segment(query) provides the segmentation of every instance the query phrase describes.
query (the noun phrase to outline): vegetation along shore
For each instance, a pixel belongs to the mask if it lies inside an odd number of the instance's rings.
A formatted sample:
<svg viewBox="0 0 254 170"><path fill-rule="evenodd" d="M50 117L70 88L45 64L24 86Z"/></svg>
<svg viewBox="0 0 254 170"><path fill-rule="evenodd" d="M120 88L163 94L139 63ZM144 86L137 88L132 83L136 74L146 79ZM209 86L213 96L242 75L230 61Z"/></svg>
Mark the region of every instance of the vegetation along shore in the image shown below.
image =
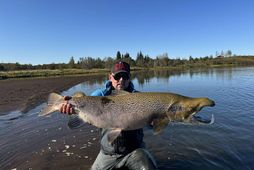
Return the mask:
<svg viewBox="0 0 254 170"><path fill-rule="evenodd" d="M243 56L237 55L232 55L232 53L229 49L229 51L220 53L216 53L216 57L210 56L195 58L191 56L187 59L179 59L181 58L171 59L167 53L158 56L154 59L147 55L143 55L142 52L138 52L136 59L132 59L128 53L122 54L118 51L115 58L109 57L102 59L98 58L86 57L80 58L79 61L75 62L73 56L68 63L54 63L50 64L34 65L29 64L9 63L0 63L0 79L18 78L33 77L51 77L55 76L78 75L82 75L99 74L108 72L113 63L120 60L128 62L132 65L133 70L152 69L186 69L195 67L196 68L210 67L241 66L254 66L254 55Z"/></svg>

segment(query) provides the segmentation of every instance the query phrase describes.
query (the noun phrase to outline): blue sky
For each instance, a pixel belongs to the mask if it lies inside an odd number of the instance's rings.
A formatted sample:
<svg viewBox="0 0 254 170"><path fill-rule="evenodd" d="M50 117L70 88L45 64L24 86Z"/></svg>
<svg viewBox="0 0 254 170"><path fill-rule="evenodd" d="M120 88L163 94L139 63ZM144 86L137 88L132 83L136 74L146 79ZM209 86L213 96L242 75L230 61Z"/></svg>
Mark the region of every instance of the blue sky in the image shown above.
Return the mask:
<svg viewBox="0 0 254 170"><path fill-rule="evenodd" d="M178 58L201 57L209 55L215 55L215 51L231 50L233 54L249 55L254 53L254 15L253 10L254 4L254 0L0 0L0 62L18 62L22 64L36 64L59 63L68 62L72 55L76 61L81 57L115 57L117 51L124 53L129 52L131 57L135 59L137 52L141 51L153 58L160 54L167 53L170 58Z"/></svg>

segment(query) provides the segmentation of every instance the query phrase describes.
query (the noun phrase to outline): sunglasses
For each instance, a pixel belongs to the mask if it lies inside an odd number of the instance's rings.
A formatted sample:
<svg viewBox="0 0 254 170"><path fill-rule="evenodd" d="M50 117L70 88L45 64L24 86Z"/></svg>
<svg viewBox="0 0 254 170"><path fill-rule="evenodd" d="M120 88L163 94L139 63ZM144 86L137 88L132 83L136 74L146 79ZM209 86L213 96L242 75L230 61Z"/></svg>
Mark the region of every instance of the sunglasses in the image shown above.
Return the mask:
<svg viewBox="0 0 254 170"><path fill-rule="evenodd" d="M129 74L125 73L117 73L119 74L113 75L114 79L118 81L118 79L119 81L121 77L123 80L128 80L130 78Z"/></svg>

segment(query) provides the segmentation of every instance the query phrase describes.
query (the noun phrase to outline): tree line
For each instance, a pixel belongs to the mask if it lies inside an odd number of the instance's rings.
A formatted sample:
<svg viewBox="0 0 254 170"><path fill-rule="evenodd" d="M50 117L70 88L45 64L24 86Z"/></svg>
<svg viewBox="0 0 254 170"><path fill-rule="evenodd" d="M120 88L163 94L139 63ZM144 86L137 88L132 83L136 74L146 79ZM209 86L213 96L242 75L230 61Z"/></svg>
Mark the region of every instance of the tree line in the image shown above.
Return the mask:
<svg viewBox="0 0 254 170"><path fill-rule="evenodd" d="M144 55L141 51L137 53L136 59L132 58L129 53L122 54L118 50L115 57L107 57L103 59L99 58L87 57L82 57L77 61L74 60L74 57L71 57L68 63L59 63L45 64L33 65L29 64L9 63L0 63L0 71L28 70L51 69L49 70L62 69L95 69L93 68L102 69L107 69L111 68L114 63L118 61L124 61L128 63L133 67L151 68L160 67L180 67L178 66L187 67L199 66L220 65L254 65L254 56L246 56L232 55L231 49L225 52L216 52L215 58L211 55L209 56L193 58L191 55L188 59L174 58L170 58L167 53L159 55L154 59L148 55Z"/></svg>

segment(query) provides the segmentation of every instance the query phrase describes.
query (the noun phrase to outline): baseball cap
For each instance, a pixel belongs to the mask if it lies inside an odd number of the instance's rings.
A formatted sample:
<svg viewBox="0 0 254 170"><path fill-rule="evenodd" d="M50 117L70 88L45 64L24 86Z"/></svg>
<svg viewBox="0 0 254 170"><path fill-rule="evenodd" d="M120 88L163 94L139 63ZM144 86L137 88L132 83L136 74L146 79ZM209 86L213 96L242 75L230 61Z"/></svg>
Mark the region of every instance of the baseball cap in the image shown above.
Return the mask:
<svg viewBox="0 0 254 170"><path fill-rule="evenodd" d="M124 72L130 74L130 65L128 63L120 61L120 62L115 63L111 70L111 71L113 74L117 74L121 72Z"/></svg>

